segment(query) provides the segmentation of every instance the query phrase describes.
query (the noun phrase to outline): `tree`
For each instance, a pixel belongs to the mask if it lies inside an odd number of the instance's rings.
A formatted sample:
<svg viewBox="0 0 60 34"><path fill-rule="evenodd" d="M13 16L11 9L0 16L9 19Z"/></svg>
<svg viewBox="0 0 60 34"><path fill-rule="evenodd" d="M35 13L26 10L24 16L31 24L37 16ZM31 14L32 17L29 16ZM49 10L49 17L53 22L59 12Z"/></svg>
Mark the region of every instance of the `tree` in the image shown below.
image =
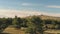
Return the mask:
<svg viewBox="0 0 60 34"><path fill-rule="evenodd" d="M30 34L36 34L36 29L35 31L36 26L32 21L31 23L31 19L27 18L26 21L27 19L26 25L28 26L26 32Z"/></svg>
<svg viewBox="0 0 60 34"><path fill-rule="evenodd" d="M41 18L36 16L33 16L31 20L32 20L32 21L36 26L36 31L41 32L39 33L43 33L43 24Z"/></svg>
<svg viewBox="0 0 60 34"><path fill-rule="evenodd" d="M12 24L13 24L15 28L19 28L19 23L17 19L17 17L16 15L12 22Z"/></svg>
<svg viewBox="0 0 60 34"><path fill-rule="evenodd" d="M32 33L33 31L33 34L36 34L38 32L42 34L43 34L43 24L41 19L39 18L41 17L34 16L30 18L30 20L29 18L27 23L28 27L28 32Z"/></svg>
<svg viewBox="0 0 60 34"><path fill-rule="evenodd" d="M27 22L28 22L27 18L22 18L22 21L21 26L23 27L27 27Z"/></svg>

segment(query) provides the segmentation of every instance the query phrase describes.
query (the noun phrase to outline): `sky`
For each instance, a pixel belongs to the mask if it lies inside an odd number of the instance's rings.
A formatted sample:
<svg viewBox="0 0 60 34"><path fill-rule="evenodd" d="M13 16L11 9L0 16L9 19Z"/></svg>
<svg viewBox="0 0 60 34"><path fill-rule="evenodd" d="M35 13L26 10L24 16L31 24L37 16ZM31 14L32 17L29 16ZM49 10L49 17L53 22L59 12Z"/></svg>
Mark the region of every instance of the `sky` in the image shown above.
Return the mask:
<svg viewBox="0 0 60 34"><path fill-rule="evenodd" d="M42 14L47 15L60 17L60 0L0 0L0 17L14 17L16 15L20 17L24 17L32 15L38 15Z"/></svg>

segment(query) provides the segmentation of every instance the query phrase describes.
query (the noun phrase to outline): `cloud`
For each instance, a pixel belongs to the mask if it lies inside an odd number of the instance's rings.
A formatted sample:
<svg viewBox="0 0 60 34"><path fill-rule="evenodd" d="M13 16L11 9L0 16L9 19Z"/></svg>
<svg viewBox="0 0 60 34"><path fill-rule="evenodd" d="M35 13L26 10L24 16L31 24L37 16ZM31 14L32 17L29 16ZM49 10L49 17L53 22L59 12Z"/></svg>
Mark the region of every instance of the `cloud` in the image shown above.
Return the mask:
<svg viewBox="0 0 60 34"><path fill-rule="evenodd" d="M52 13L54 14L50 13L39 11L27 10L14 10L4 9L0 9L0 17L14 17L16 15L19 17L24 17L36 15L42 15L40 14L47 15L60 17L60 14L56 14Z"/></svg>
<svg viewBox="0 0 60 34"><path fill-rule="evenodd" d="M0 17L14 17L16 15L19 17L25 17L31 15L31 16L34 15L40 15L40 12L35 11L23 10L12 10L4 9L0 9Z"/></svg>
<svg viewBox="0 0 60 34"><path fill-rule="evenodd" d="M50 5L45 7L52 8L60 8L60 6L56 6Z"/></svg>
<svg viewBox="0 0 60 34"><path fill-rule="evenodd" d="M23 6L27 6L32 4L26 3L22 3Z"/></svg>
<svg viewBox="0 0 60 34"><path fill-rule="evenodd" d="M41 6L43 4L39 4L29 3L23 3L20 5L25 6Z"/></svg>

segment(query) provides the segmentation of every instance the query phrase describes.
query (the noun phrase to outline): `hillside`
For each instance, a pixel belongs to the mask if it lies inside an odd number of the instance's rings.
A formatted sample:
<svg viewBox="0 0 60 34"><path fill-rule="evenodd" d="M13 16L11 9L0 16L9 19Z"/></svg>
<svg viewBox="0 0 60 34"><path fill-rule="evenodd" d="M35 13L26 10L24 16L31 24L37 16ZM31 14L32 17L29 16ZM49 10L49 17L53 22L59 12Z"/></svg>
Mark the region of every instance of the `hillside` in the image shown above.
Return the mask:
<svg viewBox="0 0 60 34"><path fill-rule="evenodd" d="M58 20L59 22L60 18L60 17L51 16L45 15L33 15L39 17L43 20L49 20L47 19L54 20ZM29 17L24 17L27 18L32 18L32 16L27 16Z"/></svg>
<svg viewBox="0 0 60 34"><path fill-rule="evenodd" d="M40 15L40 16L43 20L46 19L56 20L60 20L60 17L49 16L45 15Z"/></svg>
<svg viewBox="0 0 60 34"><path fill-rule="evenodd" d="M36 15L38 16L33 15L35 16L30 16L23 18L22 18L15 16L15 18L0 18L0 25L1 23L0 27L1 31L0 33L3 32L4 33L17 34L22 34L20 33L24 34L26 33L35 34L40 34L41 32L41 34L45 32L43 31L49 30L50 31L54 29L55 30L60 30L60 17L56 17L44 15ZM10 28L10 26L11 26L11 27ZM17 29L17 30L16 31L16 29ZM2 32L2 30L3 30L3 31Z"/></svg>

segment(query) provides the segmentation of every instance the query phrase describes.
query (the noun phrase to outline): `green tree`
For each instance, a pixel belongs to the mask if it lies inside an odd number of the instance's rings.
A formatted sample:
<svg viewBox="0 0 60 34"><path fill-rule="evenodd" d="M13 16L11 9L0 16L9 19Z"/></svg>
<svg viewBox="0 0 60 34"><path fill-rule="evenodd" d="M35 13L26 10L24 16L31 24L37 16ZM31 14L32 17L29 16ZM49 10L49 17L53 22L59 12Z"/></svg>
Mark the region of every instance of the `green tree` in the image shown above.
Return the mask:
<svg viewBox="0 0 60 34"><path fill-rule="evenodd" d="M31 20L32 20L32 21L36 26L36 31L42 34L43 34L43 30L44 32L43 27L43 23L41 19L41 17L35 16L33 16Z"/></svg>
<svg viewBox="0 0 60 34"><path fill-rule="evenodd" d="M33 23L32 23L30 18L27 18L26 26L27 25L28 26L26 32L30 34L36 34L36 29L35 31L36 25Z"/></svg>
<svg viewBox="0 0 60 34"><path fill-rule="evenodd" d="M15 16L15 17L12 22L12 25L13 23L14 27L19 28L18 25L19 27L19 23L17 19L17 16Z"/></svg>

